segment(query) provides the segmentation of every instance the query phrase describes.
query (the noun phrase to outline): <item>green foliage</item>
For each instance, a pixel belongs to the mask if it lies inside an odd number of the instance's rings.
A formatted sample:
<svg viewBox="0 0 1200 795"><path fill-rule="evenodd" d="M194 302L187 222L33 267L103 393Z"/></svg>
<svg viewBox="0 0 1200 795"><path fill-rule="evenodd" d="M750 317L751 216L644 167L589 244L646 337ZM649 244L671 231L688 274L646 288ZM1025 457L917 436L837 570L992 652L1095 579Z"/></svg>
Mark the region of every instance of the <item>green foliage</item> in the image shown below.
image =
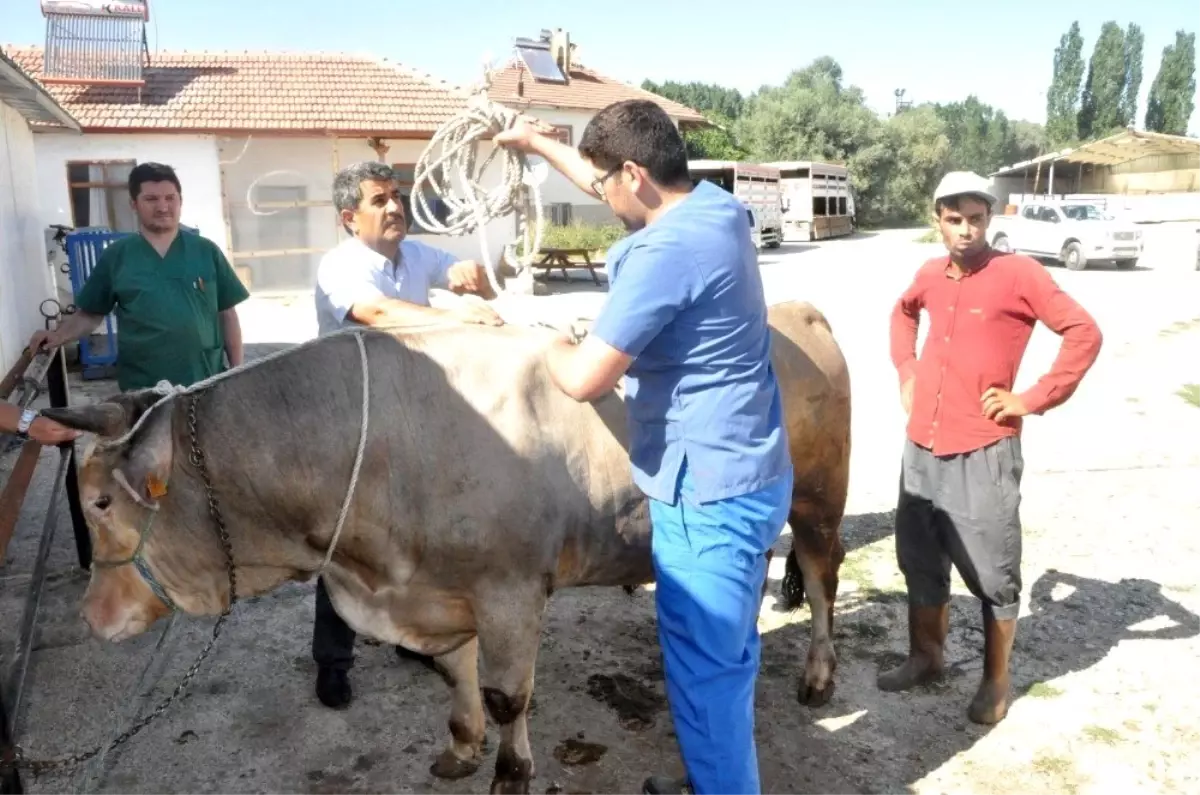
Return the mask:
<svg viewBox="0 0 1200 795"><path fill-rule="evenodd" d="M1078 116L1078 128L1080 139L1087 140L1102 137L1125 127L1123 112L1126 78L1125 49L1125 34L1115 21L1107 21L1103 25L1091 57Z"/></svg>
<svg viewBox="0 0 1200 795"><path fill-rule="evenodd" d="M585 249L592 251L604 251L627 234L625 228L618 224L599 225L574 222L568 225L548 225L544 228L542 243L543 248Z"/></svg>
<svg viewBox="0 0 1200 795"><path fill-rule="evenodd" d="M1195 46L1195 34L1178 30L1175 43L1164 48L1160 68L1150 90L1144 128L1151 131L1177 135L1186 135L1188 123L1194 109L1194 97L1196 89L1195 70L1196 57Z"/></svg>
<svg viewBox="0 0 1200 795"><path fill-rule="evenodd" d="M667 82L659 84L646 80L641 84L643 89L688 106L702 113L715 126L702 129L685 131L683 135L689 159L745 160L749 153L739 145L732 131L733 120L741 114L745 101L739 91L712 84Z"/></svg>
<svg viewBox="0 0 1200 795"><path fill-rule="evenodd" d="M1051 85L1047 93L1047 118L1046 131L1048 142L1056 145L1074 142L1078 137L1077 115L1079 107L1080 89L1084 71L1082 52L1083 42L1078 21L1075 21L1062 37L1054 55L1053 76Z"/></svg>
<svg viewBox="0 0 1200 795"><path fill-rule="evenodd" d="M1121 113L1124 127L1134 126L1137 114L1137 104L1143 76L1143 57L1144 35L1138 25L1130 23L1125 35L1125 79L1124 92L1121 105Z"/></svg>
<svg viewBox="0 0 1200 795"><path fill-rule="evenodd" d="M641 86L643 90L652 92L706 114L711 113L729 119L736 118L742 114L744 99L739 91L717 85L696 82L682 83L671 81L657 84L649 80L644 80Z"/></svg>
<svg viewBox="0 0 1200 795"><path fill-rule="evenodd" d="M1018 138L1016 125L1010 123L1005 114L981 102L972 95L962 102L936 106L937 113L946 126L946 133L953 145L947 166L948 170L972 170L985 175L1004 165L1033 157L1040 153L1040 141L1022 140ZM1027 126L1022 131L1028 135L1035 132Z"/></svg>

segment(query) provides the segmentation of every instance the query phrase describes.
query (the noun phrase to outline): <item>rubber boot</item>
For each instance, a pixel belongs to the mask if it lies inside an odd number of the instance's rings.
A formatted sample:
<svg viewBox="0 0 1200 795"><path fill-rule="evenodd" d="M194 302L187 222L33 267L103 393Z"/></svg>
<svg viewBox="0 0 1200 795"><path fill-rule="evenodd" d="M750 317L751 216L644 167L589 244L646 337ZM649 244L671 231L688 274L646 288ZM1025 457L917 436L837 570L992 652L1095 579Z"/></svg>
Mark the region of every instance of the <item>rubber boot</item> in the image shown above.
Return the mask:
<svg viewBox="0 0 1200 795"><path fill-rule="evenodd" d="M941 676L944 666L944 648L949 626L949 603L937 606L909 606L909 634L910 646L909 657L900 665L882 673L877 678L877 688L889 692L901 691L934 681Z"/></svg>
<svg viewBox="0 0 1200 795"><path fill-rule="evenodd" d="M983 677L979 687L968 708L968 719L977 724L990 725L1000 722L1007 714L1010 685L1009 662L1015 635L1016 619L997 620L988 605L984 605L983 612L985 641Z"/></svg>

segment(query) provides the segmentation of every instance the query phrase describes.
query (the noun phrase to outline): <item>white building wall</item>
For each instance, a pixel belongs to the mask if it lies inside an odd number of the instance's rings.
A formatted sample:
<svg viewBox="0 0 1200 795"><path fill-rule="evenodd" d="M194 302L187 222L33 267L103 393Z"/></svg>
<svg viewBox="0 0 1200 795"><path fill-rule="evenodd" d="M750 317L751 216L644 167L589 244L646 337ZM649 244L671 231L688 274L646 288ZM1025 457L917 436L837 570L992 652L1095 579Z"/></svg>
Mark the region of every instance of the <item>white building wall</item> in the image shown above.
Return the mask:
<svg viewBox="0 0 1200 795"><path fill-rule="evenodd" d="M290 292L311 289L320 255L345 237L331 204L334 169L361 160L378 158L365 139L263 136L237 137L178 134L88 134L71 136L48 132L35 137L37 186L44 199L38 222L40 240L49 224L73 225L67 174L67 162L111 160L158 161L175 167L183 187L182 222L216 243L250 281L252 293ZM483 258L478 234L465 238L423 234L412 236L466 258ZM488 251L496 262L505 243L515 237L515 222L510 218L490 222L486 232ZM388 140L388 163L415 163L428 142ZM302 201L311 205L298 208L259 208L263 201ZM314 252L266 256L240 256L284 249L320 249ZM72 293L66 275L58 275L60 300L70 302ZM497 163L484 178L498 180L500 171ZM223 206L222 187L229 205ZM480 146L485 155L490 144Z"/></svg>
<svg viewBox="0 0 1200 795"><path fill-rule="evenodd" d="M225 225L221 209L221 187L219 179L217 142L214 136L149 134L90 134L39 133L35 138L38 184L43 204L43 226L51 224L73 225L66 164L70 161L132 160L138 162L158 162L174 167L182 186L181 223L200 229L200 234L225 247Z"/></svg>
<svg viewBox="0 0 1200 795"><path fill-rule="evenodd" d="M593 224L618 223L605 203L584 193L559 172L550 167L548 179L541 185L544 205L563 203L572 205L572 221ZM523 112L551 124L571 127L570 144L577 147L584 131L594 114L586 111L543 108L532 107ZM541 162L542 158L531 158L531 162ZM545 217L550 218L548 209Z"/></svg>
<svg viewBox="0 0 1200 795"><path fill-rule="evenodd" d="M0 103L0 135L4 139L0 151L0 374L6 373L16 362L33 332L44 325L39 308L41 302L53 294L53 283L43 243L43 216L39 203L39 187L35 159L34 137L24 118L15 110Z"/></svg>

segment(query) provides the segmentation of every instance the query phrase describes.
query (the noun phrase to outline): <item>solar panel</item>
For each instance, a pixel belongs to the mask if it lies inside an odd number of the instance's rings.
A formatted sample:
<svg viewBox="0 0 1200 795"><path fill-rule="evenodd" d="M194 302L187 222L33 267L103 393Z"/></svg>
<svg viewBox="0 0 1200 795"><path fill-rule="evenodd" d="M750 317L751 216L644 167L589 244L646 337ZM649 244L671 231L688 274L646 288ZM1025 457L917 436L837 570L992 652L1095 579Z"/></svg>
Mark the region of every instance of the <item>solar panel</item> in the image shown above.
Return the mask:
<svg viewBox="0 0 1200 795"><path fill-rule="evenodd" d="M538 48L527 46L518 46L517 50L528 69L536 79L549 82L566 83L566 78L553 58L549 49Z"/></svg>

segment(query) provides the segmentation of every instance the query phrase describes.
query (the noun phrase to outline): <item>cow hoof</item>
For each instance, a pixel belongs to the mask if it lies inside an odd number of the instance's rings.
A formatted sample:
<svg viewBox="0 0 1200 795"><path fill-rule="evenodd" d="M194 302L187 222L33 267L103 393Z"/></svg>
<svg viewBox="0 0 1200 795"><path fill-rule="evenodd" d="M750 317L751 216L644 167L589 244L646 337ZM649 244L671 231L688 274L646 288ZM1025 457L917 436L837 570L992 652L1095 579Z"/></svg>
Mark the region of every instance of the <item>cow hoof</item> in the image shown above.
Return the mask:
<svg viewBox="0 0 1200 795"><path fill-rule="evenodd" d="M837 658L830 644L820 642L811 649L806 661L803 679L799 687L797 696L800 703L811 708L821 707L828 703L832 697L835 689L834 675L837 665Z"/></svg>
<svg viewBox="0 0 1200 795"><path fill-rule="evenodd" d="M489 792L493 795L527 795L530 791L530 779L508 779L494 778Z"/></svg>
<svg viewBox="0 0 1200 795"><path fill-rule="evenodd" d="M803 682L798 689L797 696L799 703L810 708L817 708L826 705L831 699L834 693L835 684L832 680L825 685L820 687Z"/></svg>
<svg viewBox="0 0 1200 795"><path fill-rule="evenodd" d="M431 774L439 778L453 780L461 779L472 775L478 770L480 763L479 759L471 760L464 760L457 757L450 749L445 749L437 758L430 768Z"/></svg>

